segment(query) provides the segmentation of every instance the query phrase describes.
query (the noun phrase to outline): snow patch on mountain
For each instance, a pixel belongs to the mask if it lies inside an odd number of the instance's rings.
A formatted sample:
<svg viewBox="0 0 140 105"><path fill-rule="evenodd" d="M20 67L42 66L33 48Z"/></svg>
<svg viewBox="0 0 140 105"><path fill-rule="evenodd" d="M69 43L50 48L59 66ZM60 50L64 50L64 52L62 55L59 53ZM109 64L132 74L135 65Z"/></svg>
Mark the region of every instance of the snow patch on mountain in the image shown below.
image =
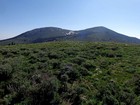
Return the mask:
<svg viewBox="0 0 140 105"><path fill-rule="evenodd" d="M77 33L73 31L68 31L70 32L66 33L66 35L73 35Z"/></svg>

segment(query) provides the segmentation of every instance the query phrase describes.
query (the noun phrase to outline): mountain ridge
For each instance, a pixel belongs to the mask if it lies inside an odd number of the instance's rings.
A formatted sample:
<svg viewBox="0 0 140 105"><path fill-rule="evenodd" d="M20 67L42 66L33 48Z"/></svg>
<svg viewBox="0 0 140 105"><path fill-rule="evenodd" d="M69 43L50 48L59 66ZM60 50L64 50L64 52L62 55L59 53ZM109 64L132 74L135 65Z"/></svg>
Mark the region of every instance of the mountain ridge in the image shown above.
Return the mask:
<svg viewBox="0 0 140 105"><path fill-rule="evenodd" d="M37 28L23 33L15 37L3 40L0 41L0 44L18 44L37 43L53 41L69 40L76 41L85 41L102 42L112 42L129 43L133 43L140 44L140 39L134 37L130 37L126 35L121 34L105 27L103 26L100 26L96 27L88 28L86 29L73 31L73 30L59 28L57 27L49 27Z"/></svg>

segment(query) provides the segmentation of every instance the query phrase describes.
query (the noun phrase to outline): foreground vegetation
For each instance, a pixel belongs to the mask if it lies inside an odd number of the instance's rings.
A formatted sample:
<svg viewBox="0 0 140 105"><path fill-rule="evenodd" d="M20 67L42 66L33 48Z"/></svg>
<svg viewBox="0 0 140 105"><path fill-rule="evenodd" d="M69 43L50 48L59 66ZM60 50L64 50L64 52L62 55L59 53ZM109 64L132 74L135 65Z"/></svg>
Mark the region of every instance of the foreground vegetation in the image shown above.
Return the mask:
<svg viewBox="0 0 140 105"><path fill-rule="evenodd" d="M34 44L24 45L0 46L0 105L140 105L140 45L134 45L111 43L103 43L69 42L52 42L50 43Z"/></svg>

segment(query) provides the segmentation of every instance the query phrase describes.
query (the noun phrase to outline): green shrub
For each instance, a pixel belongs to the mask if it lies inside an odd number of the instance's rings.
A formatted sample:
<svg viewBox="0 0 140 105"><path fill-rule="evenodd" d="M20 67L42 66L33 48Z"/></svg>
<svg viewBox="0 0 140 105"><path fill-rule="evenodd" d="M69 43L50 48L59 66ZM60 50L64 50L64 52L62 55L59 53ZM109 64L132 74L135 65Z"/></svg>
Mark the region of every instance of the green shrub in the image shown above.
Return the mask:
<svg viewBox="0 0 140 105"><path fill-rule="evenodd" d="M88 60L87 61L83 63L83 65L87 70L91 70L92 68L92 70L96 68L95 63L94 65L94 61Z"/></svg>
<svg viewBox="0 0 140 105"><path fill-rule="evenodd" d="M30 93L31 101L31 105L55 105L60 103L60 98L58 93L59 85L58 80L56 78L52 78L47 81L43 81L40 85L39 84L36 90L32 89L34 90L31 90L31 95Z"/></svg>
<svg viewBox="0 0 140 105"><path fill-rule="evenodd" d="M12 69L11 65L7 64L3 64L5 65L0 65L0 81L4 81L10 79L12 76Z"/></svg>
<svg viewBox="0 0 140 105"><path fill-rule="evenodd" d="M71 58L72 63L74 63L80 65L84 62L85 62L85 59L80 57L76 57L72 59Z"/></svg>
<svg viewBox="0 0 140 105"><path fill-rule="evenodd" d="M80 77L80 74L78 70L76 69L75 69L74 65L70 64L64 64L62 67L58 77L60 78L61 76L65 74L66 75L68 76L69 80L67 80L71 83Z"/></svg>

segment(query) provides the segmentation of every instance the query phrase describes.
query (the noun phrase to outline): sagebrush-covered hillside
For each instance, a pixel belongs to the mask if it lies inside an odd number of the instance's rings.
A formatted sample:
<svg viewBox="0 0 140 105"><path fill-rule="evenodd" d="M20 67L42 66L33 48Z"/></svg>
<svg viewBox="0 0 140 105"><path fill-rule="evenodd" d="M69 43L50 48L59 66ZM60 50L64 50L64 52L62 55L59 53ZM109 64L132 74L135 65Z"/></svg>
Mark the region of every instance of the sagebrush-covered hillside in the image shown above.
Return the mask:
<svg viewBox="0 0 140 105"><path fill-rule="evenodd" d="M51 42L49 43L20 45L6 46L0 46L0 105L140 105L140 45L119 44L115 43L107 43L69 42Z"/></svg>

